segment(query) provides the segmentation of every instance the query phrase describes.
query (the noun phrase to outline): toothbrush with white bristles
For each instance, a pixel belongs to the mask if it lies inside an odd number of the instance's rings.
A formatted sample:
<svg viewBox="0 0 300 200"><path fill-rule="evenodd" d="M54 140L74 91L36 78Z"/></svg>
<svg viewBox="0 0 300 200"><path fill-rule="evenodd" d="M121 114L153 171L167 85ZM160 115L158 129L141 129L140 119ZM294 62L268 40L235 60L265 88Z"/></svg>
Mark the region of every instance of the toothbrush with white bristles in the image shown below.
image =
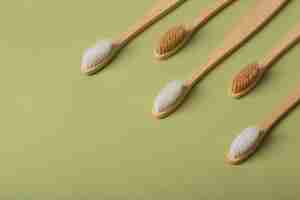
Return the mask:
<svg viewBox="0 0 300 200"><path fill-rule="evenodd" d="M242 17L241 21L237 25L229 35L225 38L223 46L214 51L209 57L208 62L198 71L195 72L191 78L185 81L180 81L178 80L172 81L160 91L154 102L154 105L152 111L153 116L159 119L166 117L173 112L178 108L195 85L211 71L215 68L224 60L234 53L237 50L249 39L268 23L267 22L286 4L290 0L257 0L255 5L246 16Z"/></svg>
<svg viewBox="0 0 300 200"><path fill-rule="evenodd" d="M252 127L244 129L234 140L231 145L228 153L226 157L226 161L231 164L238 164L250 157L256 150L259 146L263 140L273 127L297 105L300 101L300 85L299 88L287 98L285 102L279 106L279 108L272 113L269 118L266 118L262 123L257 126Z"/></svg>
<svg viewBox="0 0 300 200"><path fill-rule="evenodd" d="M126 32L117 39L113 40L109 39L98 41L94 47L89 48L84 52L81 63L81 72L88 75L91 75L97 72L108 64L121 49L126 46L129 42L135 38L153 24L176 8L178 6L186 0L158 0L156 4L145 16Z"/></svg>

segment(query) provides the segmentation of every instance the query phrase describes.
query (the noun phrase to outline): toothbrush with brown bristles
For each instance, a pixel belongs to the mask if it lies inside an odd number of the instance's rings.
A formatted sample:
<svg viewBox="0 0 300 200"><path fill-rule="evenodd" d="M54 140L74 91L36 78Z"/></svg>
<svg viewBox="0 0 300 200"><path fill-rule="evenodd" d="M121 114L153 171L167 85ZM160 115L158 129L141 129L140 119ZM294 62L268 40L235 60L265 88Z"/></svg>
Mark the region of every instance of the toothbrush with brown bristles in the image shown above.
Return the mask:
<svg viewBox="0 0 300 200"><path fill-rule="evenodd" d="M217 0L217 1L214 6L203 11L202 11L200 16L191 24L187 25L183 25L183 24L175 26L170 29L164 34L163 35L159 41L158 45L154 52L155 56L159 59L165 59L177 53L191 38L196 32L198 30L206 24L210 20L214 17L224 9L230 5L237 0Z"/></svg>
<svg viewBox="0 0 300 200"><path fill-rule="evenodd" d="M238 98L245 95L251 91L257 84L262 78L265 73L272 67L274 63L284 55L289 50L294 46L300 42L300 22L293 30L288 33L280 44L273 49L269 55L264 58L261 62L248 65L237 74L234 78L232 82L231 89L231 95Z"/></svg>
<svg viewBox="0 0 300 200"><path fill-rule="evenodd" d="M219 65L223 61L231 55L237 50L249 39L262 28L266 25L269 20L282 8L283 8L285 4L289 2L289 0L257 0L255 5L246 16L242 17L241 21L237 25L229 35L225 39L222 47L214 51L209 57L207 63L194 73L190 79L183 81L178 80L172 81L163 88L158 95L155 100L153 108L152 113L156 118L163 118L167 116L173 112L178 108L195 85L211 71Z"/></svg>

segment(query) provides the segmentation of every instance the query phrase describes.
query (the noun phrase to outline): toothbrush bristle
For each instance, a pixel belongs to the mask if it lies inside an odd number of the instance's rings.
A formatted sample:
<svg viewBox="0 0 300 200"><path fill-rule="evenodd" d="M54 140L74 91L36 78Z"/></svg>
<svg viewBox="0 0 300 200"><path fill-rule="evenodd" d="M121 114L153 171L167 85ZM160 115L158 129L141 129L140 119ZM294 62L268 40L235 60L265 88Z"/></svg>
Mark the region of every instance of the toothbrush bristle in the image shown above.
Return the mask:
<svg viewBox="0 0 300 200"><path fill-rule="evenodd" d="M232 92L235 93L239 93L247 89L253 84L256 82L259 77L260 73L260 69L259 64L255 63L247 66L238 73L235 77L232 83Z"/></svg>
<svg viewBox="0 0 300 200"><path fill-rule="evenodd" d="M184 92L185 87L182 81L176 80L170 82L160 91L159 95L156 98L154 104L154 111L160 113L158 112L162 112L169 108L171 106L175 104L178 99Z"/></svg>
<svg viewBox="0 0 300 200"><path fill-rule="evenodd" d="M173 50L180 44L184 41L187 33L186 29L183 25L179 25L172 28L164 34L160 40L157 48L156 51L159 55L162 55L169 52Z"/></svg>
<svg viewBox="0 0 300 200"><path fill-rule="evenodd" d="M89 48L84 52L81 63L81 68L82 72L86 73L95 68L97 64L98 64L101 62L111 53L113 46L112 42L109 40L100 40L102 41L98 41L93 47Z"/></svg>
<svg viewBox="0 0 300 200"><path fill-rule="evenodd" d="M260 137L260 129L256 127L250 127L245 129L235 138L230 147L230 150L228 155L230 160L235 161L233 160L237 160L240 158L253 150L257 143Z"/></svg>

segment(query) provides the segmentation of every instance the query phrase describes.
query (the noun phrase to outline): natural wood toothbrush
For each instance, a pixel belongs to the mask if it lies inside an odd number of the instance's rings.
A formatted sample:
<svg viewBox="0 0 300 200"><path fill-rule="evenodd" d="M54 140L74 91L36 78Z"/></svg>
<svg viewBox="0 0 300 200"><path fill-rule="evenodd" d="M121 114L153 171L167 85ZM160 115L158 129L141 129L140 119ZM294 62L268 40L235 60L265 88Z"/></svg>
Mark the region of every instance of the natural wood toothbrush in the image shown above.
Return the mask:
<svg viewBox="0 0 300 200"><path fill-rule="evenodd" d="M234 78L232 82L231 90L231 95L238 98L245 95L253 89L262 78L265 73L274 63L290 49L295 45L300 43L300 22L293 30L288 33L280 44L273 49L269 55L265 57L262 61L258 63L254 63L247 66L238 73Z"/></svg>
<svg viewBox="0 0 300 200"><path fill-rule="evenodd" d="M81 69L82 73L89 75L94 74L108 64L121 49L125 46L133 39L146 30L146 29L173 10L182 3L187 0L158 0L156 4L145 16L126 32L124 33L118 38L114 40L107 39L107 40L98 41L95 46L86 50L82 58L81 65Z"/></svg>
<svg viewBox="0 0 300 200"><path fill-rule="evenodd" d="M169 83L166 87L162 89L158 96L156 97L153 108L152 113L156 118L162 118L167 116L174 111L183 101L187 95L196 84L206 75L225 59L228 57L241 46L270 20L289 0L257 0L255 5L245 17L243 17L236 27L225 39L223 46L212 53L208 59L208 62L195 73L192 78L185 81L180 81L176 80Z"/></svg>
<svg viewBox="0 0 300 200"><path fill-rule="evenodd" d="M173 55L179 51L191 38L196 32L197 31L206 24L214 17L224 9L230 5L237 0L216 0L216 1L212 7L202 11L198 18L192 23L187 25L183 25L183 24L175 26L170 29L164 34L163 35L159 41L158 45L154 51L154 55L159 59L165 59Z"/></svg>
<svg viewBox="0 0 300 200"><path fill-rule="evenodd" d="M278 122L290 111L300 102L300 85L299 88L286 99L284 103L280 105L278 109L273 112L269 117L257 126L247 128L242 131L234 140L231 145L228 153L226 159L227 162L231 164L238 164L245 160L254 153L263 140L270 131L274 126Z"/></svg>

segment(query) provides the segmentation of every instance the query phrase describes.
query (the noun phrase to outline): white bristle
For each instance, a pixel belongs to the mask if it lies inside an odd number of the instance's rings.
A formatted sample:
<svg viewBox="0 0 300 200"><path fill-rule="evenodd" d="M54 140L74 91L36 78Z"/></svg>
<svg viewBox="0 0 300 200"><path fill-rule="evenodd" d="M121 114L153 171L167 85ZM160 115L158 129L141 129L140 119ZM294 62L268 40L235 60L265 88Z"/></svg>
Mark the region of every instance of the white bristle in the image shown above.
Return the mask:
<svg viewBox="0 0 300 200"><path fill-rule="evenodd" d="M234 140L231 145L229 153L229 158L234 160L235 159L251 150L256 143L259 138L260 133L260 129L259 129L256 127L250 127L245 129L234 139Z"/></svg>
<svg viewBox="0 0 300 200"><path fill-rule="evenodd" d="M95 65L97 61L100 61L106 57L111 53L112 49L112 42L109 40L100 40L102 41L98 41L94 47L89 48L85 51L83 56L82 59L82 65L85 66Z"/></svg>
<svg viewBox="0 0 300 200"><path fill-rule="evenodd" d="M161 90L159 94L156 98L154 104L154 111L157 112L161 112L173 104L177 101L178 97L180 97L184 91L184 84L182 81L178 80L174 80L174 81L169 82L166 87Z"/></svg>

